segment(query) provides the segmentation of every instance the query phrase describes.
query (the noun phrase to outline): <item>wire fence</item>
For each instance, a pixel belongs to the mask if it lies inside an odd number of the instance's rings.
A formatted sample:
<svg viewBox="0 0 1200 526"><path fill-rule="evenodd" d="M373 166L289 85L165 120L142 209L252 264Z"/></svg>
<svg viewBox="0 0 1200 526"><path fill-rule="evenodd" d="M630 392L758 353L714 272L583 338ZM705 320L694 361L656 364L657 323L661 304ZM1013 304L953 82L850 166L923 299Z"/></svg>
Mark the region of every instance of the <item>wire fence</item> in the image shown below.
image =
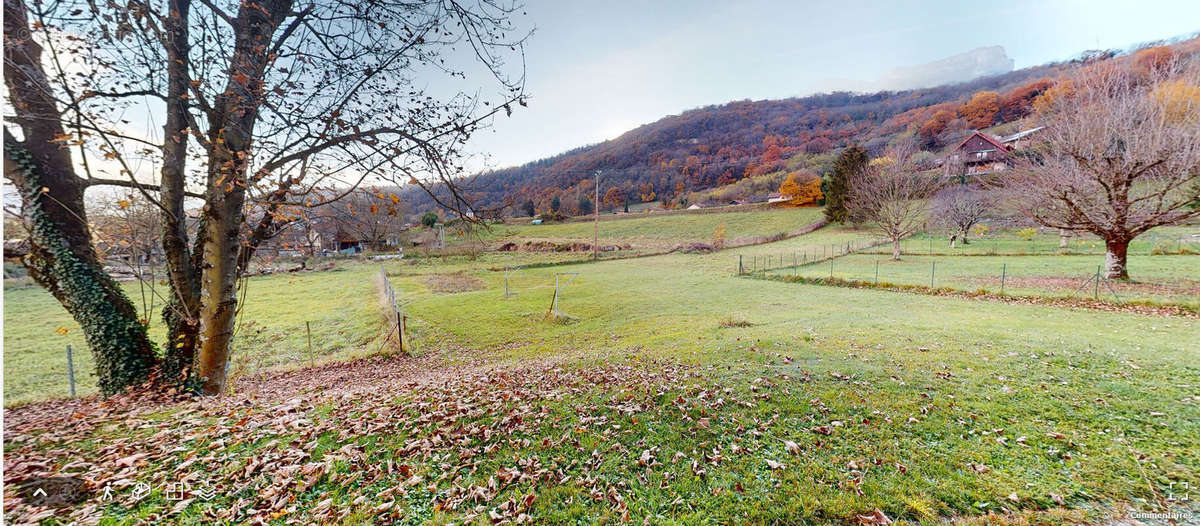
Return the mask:
<svg viewBox="0 0 1200 526"><path fill-rule="evenodd" d="M1019 256L990 259L970 257L950 257L907 255L897 262L870 252L833 257L792 267L777 268L755 274L747 271L750 276L836 285L871 286L884 288L1008 296L1100 300L1120 304L1134 302L1176 306L1191 310L1200 309L1200 280L1192 273L1195 264L1186 260L1165 261L1151 268L1134 267L1138 281L1108 279L1103 264L1097 264L1097 256L1081 255L1044 258ZM1143 275L1135 270L1145 268Z"/></svg>
<svg viewBox="0 0 1200 526"><path fill-rule="evenodd" d="M1043 232L1031 228L1017 231L1005 231L981 235L973 234L952 244L947 234L933 231L925 231L901 240L901 251L906 254L944 256L1034 255L1095 254L1105 254L1106 248L1104 241L1090 235L1072 235L1064 238L1055 233ZM1137 237L1129 244L1128 253L1142 255L1177 255L1200 254L1200 235L1150 232ZM890 247L868 251L877 254L890 253Z"/></svg>
<svg viewBox="0 0 1200 526"><path fill-rule="evenodd" d="M398 343L400 352L405 352L406 328L407 317L401 305L397 300L395 291L382 264L376 276L376 283L380 302L388 328L384 339L381 345L381 349L394 335Z"/></svg>
<svg viewBox="0 0 1200 526"><path fill-rule="evenodd" d="M827 261L846 255L860 252L890 242L886 239L878 236L866 236L839 243L823 244L818 248L814 246L800 250L763 254L737 255L736 274L741 275L764 274L771 271L783 269L795 269L818 262Z"/></svg>

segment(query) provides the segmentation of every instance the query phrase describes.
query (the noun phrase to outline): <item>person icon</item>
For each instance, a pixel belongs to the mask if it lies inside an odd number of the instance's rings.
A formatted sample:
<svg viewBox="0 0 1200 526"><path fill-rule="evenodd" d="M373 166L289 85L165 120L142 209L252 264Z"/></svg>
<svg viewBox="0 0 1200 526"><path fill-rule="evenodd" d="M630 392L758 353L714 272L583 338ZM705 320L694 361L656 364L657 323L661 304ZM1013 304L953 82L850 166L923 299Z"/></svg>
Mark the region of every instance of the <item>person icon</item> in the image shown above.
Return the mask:
<svg viewBox="0 0 1200 526"><path fill-rule="evenodd" d="M106 483L103 492L101 496L101 501L113 501L113 495L112 490L111 483Z"/></svg>

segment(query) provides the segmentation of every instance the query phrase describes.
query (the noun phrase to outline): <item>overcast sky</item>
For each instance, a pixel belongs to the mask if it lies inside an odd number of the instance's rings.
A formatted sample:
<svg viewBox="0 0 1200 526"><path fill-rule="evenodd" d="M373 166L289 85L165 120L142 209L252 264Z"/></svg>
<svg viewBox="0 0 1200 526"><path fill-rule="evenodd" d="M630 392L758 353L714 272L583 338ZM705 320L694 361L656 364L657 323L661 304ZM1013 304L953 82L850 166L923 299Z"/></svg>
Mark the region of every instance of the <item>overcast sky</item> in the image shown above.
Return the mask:
<svg viewBox="0 0 1200 526"><path fill-rule="evenodd" d="M531 103L472 139L473 150L489 155L494 167L515 165L616 136L635 127L695 107L744 99L769 99L803 95L858 81L858 85L873 86L893 68L925 63L986 46L1001 46L1017 68L1070 58L1087 49L1123 48L1141 42L1200 32L1200 1L1036 1L972 2L950 1L737 1L529 0L523 22L537 27L527 46L527 87Z"/></svg>

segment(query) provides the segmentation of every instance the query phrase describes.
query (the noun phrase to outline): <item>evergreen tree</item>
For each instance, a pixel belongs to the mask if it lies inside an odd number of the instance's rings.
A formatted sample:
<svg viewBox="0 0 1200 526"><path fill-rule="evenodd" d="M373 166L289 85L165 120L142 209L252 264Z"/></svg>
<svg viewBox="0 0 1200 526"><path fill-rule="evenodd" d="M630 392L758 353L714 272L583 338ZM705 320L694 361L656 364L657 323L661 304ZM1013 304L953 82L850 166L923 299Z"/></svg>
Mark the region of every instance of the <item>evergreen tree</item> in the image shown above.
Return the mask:
<svg viewBox="0 0 1200 526"><path fill-rule="evenodd" d="M535 215L535 206L532 200L526 200L522 205L521 209L525 214L527 216L531 217Z"/></svg>
<svg viewBox="0 0 1200 526"><path fill-rule="evenodd" d="M422 216L421 221L424 226L432 228L439 221L439 216L434 212L431 211L426 213Z"/></svg>
<svg viewBox="0 0 1200 526"><path fill-rule="evenodd" d="M587 215L593 213L593 204L591 200L586 197L580 196L578 203L579 215Z"/></svg>
<svg viewBox="0 0 1200 526"><path fill-rule="evenodd" d="M552 212L559 212L561 205L560 198L556 195L551 199L550 207Z"/></svg>
<svg viewBox="0 0 1200 526"><path fill-rule="evenodd" d="M833 171L828 178L822 185L822 190L825 200L824 214L828 222L844 223L849 219L846 204L846 200L849 189L848 181L856 173L864 169L867 165L869 160L866 150L854 143L842 150L834 164Z"/></svg>

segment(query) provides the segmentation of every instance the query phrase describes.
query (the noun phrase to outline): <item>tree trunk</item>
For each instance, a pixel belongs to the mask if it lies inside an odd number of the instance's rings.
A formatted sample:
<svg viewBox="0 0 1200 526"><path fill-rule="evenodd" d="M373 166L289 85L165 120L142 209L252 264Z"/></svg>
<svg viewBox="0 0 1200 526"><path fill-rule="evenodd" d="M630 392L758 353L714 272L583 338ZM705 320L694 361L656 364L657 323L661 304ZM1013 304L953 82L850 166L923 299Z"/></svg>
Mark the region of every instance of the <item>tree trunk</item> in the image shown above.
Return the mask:
<svg viewBox="0 0 1200 526"><path fill-rule="evenodd" d="M237 245L241 217L240 198L235 206L230 206L231 196L225 196L221 201L210 199L207 206L221 211L208 216L208 223L203 243L203 269L201 283L200 344L196 361L196 376L200 379L202 393L210 395L218 395L224 392L233 333L237 303L236 287L237 281Z"/></svg>
<svg viewBox="0 0 1200 526"><path fill-rule="evenodd" d="M894 238L892 241L893 246L892 259L893 260L898 262L901 258L900 238Z"/></svg>
<svg viewBox="0 0 1200 526"><path fill-rule="evenodd" d="M1127 269L1127 257L1128 241L1111 241L1106 241L1106 247L1105 276L1107 279L1128 280L1129 276Z"/></svg>
<svg viewBox="0 0 1200 526"><path fill-rule="evenodd" d="M203 394L218 395L225 391L237 305L237 280L239 276L239 258L247 181L248 160L252 157L253 133L262 100L262 78L270 57L261 51L269 45L272 35L292 8L293 0L273 0L257 4L242 3L236 18L234 54L230 61L230 70L243 73L229 78L224 92L217 97L208 135L214 146L209 155L205 205L202 215L200 295L200 343L196 360L196 372Z"/></svg>
<svg viewBox="0 0 1200 526"><path fill-rule="evenodd" d="M1069 247L1069 231L1065 230L1060 230L1060 234L1059 243L1058 247L1061 249L1065 249Z"/></svg>
<svg viewBox="0 0 1200 526"><path fill-rule="evenodd" d="M84 203L84 192L88 184L76 175L68 148L61 139L66 136L61 123L62 117L42 67L41 47L31 38L24 1L4 0L4 72L15 117L12 121L20 126L24 140L19 142L6 128L4 132L4 173L21 194L23 213L30 229L30 252L25 259L30 275L59 301L80 325L95 359L99 387L104 394L112 394L126 387L149 379L158 361L154 348L134 306L117 283L105 272L93 246Z"/></svg>
<svg viewBox="0 0 1200 526"><path fill-rule="evenodd" d="M192 371L198 337L199 284L198 271L188 247L188 236L184 204L186 161L188 142L187 129L189 125L187 116L189 80L188 67L188 28L186 22L190 6L190 0L169 0L166 20L167 38L166 46L167 55L168 93L164 128L163 165L161 170L160 199L162 207L162 242L171 294L162 314L168 330L167 343L164 359L164 376L172 381L186 382Z"/></svg>

